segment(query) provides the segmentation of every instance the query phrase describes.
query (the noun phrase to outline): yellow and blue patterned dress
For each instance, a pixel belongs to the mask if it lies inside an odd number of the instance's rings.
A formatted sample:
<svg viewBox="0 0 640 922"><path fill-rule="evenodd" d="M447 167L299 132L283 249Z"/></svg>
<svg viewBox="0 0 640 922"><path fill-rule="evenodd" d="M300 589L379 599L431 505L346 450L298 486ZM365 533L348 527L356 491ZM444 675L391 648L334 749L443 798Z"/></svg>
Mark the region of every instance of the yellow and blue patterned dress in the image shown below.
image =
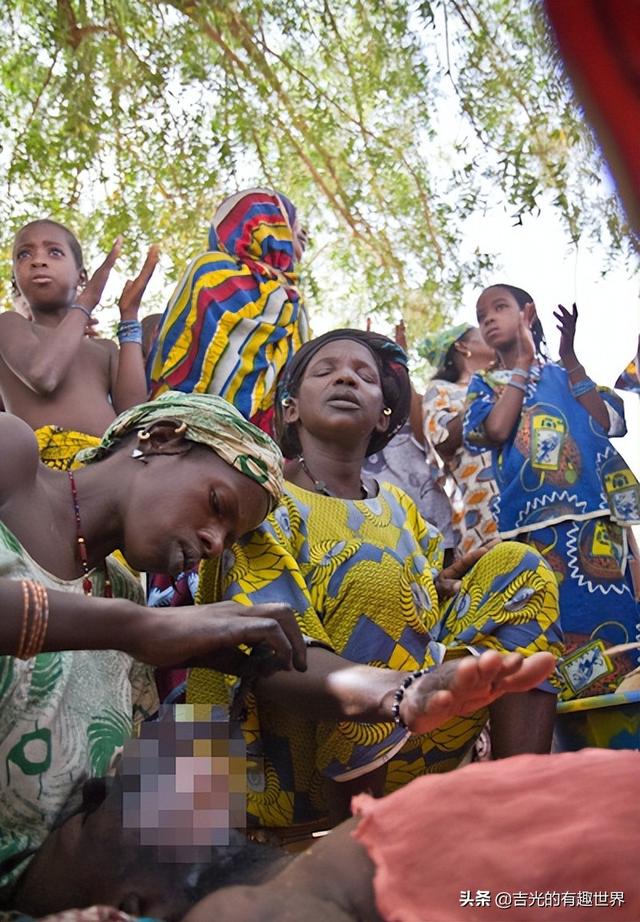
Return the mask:
<svg viewBox="0 0 640 922"><path fill-rule="evenodd" d="M534 550L510 541L488 552L464 578L459 595L441 606L433 580L442 565L441 535L421 518L412 500L396 486L382 485L376 498L352 501L322 496L289 484L283 502L258 529L238 542L221 560L204 562L197 601L209 602L225 598L247 605L273 601L289 603L298 614L299 624L306 637L355 663L407 671L440 663L448 651L516 650L526 655L539 651L561 652L556 583L549 567ZM246 699L243 728L250 758L248 805L250 822L273 828L314 821L326 814L325 780L348 781L387 763L386 787L389 791L428 771L445 771L455 767L486 721L486 712L453 720L429 734L415 737L392 723L323 722L307 720L273 704L262 708L253 694ZM189 677L188 701L195 703L230 703L236 681L201 668Z"/></svg>

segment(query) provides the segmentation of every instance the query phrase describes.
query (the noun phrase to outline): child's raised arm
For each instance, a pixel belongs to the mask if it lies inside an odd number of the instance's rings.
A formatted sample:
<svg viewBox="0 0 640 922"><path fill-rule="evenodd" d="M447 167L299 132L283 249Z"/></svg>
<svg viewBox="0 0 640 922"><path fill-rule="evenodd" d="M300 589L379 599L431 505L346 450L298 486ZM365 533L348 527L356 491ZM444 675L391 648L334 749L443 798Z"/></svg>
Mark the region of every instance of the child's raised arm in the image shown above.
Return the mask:
<svg viewBox="0 0 640 922"><path fill-rule="evenodd" d="M118 355L113 358L111 368L111 395L115 412L119 414L129 408L147 400L147 386L142 349L142 333L138 320L138 313L145 290L158 262L159 248L153 245L149 250L143 266L138 276L134 279L126 282L119 300L120 318L119 332L120 346Z"/></svg>
<svg viewBox="0 0 640 922"><path fill-rule="evenodd" d="M484 429L489 445L499 447L509 438L521 414L530 368L535 358L535 347L531 331L531 324L534 318L534 304L528 303L520 314L520 325L518 330L517 349L515 359L515 366L512 371L512 379L507 385L484 421Z"/></svg>
<svg viewBox="0 0 640 922"><path fill-rule="evenodd" d="M12 311L0 314L0 356L13 374L38 395L44 396L54 393L66 376L84 336L87 323L91 318L91 313L99 302L111 271L120 251L122 238L118 238L106 258L88 282L85 288L77 297L64 318L57 326L43 328L29 321Z"/></svg>
<svg viewBox="0 0 640 922"><path fill-rule="evenodd" d="M574 341L578 315L577 306L574 302L571 313L563 305L559 304L554 316L558 322L557 327L561 334L559 352L560 358L567 372L573 396L602 427L607 432L610 427L609 414L605 403L593 383L586 374L584 367L577 359L574 347Z"/></svg>

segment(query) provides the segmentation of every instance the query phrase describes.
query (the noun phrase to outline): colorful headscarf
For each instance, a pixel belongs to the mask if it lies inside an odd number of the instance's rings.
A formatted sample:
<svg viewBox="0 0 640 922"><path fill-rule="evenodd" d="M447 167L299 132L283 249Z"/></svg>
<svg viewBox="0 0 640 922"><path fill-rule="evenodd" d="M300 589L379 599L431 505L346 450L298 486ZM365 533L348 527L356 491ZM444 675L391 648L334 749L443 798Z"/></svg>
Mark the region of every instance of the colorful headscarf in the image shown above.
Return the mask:
<svg viewBox="0 0 640 922"><path fill-rule="evenodd" d="M243 418L241 414L223 398L202 394L187 394L169 391L154 400L131 408L118 416L107 429L98 445L79 452L75 459L85 464L99 461L111 452L124 437L135 431L146 428L156 421L168 420L186 424L184 438L212 449L221 459L263 487L269 495L272 509L278 502L283 489L282 456L280 450L270 437Z"/></svg>
<svg viewBox="0 0 640 922"><path fill-rule="evenodd" d="M333 341L352 340L367 347L372 354L378 367L385 406L392 410L387 431L373 433L367 448L367 456L379 451L386 445L407 420L411 402L411 390L407 366L407 355L400 346L382 334L347 328L327 332L305 344L287 365L278 386L276 406L276 429L280 445L286 457L295 457L301 451L295 426L285 424L282 411L282 401L289 396L296 397L306 369L313 356L323 347Z"/></svg>
<svg viewBox="0 0 640 922"><path fill-rule="evenodd" d="M224 200L214 215L209 238L209 251L193 260L177 287L160 323L156 341L146 362L151 395L155 396L167 390L216 394L228 400L248 419L258 423L268 431L278 374L292 354L308 337L308 320L295 283L291 213L295 223L295 210L285 197L270 190L256 188L236 193Z"/></svg>
<svg viewBox="0 0 640 922"><path fill-rule="evenodd" d="M432 367L436 369L444 369L446 358L450 349L468 330L472 329L472 325L468 323L462 323L427 335L418 349L419 353L426 358Z"/></svg>
<svg viewBox="0 0 640 922"><path fill-rule="evenodd" d="M630 362L619 376L614 386L618 389L626 390L640 394L640 360L637 355Z"/></svg>

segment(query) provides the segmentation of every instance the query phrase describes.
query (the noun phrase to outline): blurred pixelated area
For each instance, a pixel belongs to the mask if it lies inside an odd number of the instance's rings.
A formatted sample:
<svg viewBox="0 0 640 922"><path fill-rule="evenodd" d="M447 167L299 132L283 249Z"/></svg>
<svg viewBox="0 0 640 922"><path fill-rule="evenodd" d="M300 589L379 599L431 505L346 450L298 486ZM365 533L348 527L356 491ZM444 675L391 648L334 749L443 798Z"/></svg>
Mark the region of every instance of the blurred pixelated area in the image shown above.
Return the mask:
<svg viewBox="0 0 640 922"><path fill-rule="evenodd" d="M120 766L123 829L138 832L140 845L157 847L159 860L175 862L200 862L208 860L212 847L230 845L230 831L244 829L246 822L247 759L245 742L239 730L233 735L234 725L221 709L205 705L179 705L162 706L158 721L143 723L139 737L128 742L123 751Z"/></svg>

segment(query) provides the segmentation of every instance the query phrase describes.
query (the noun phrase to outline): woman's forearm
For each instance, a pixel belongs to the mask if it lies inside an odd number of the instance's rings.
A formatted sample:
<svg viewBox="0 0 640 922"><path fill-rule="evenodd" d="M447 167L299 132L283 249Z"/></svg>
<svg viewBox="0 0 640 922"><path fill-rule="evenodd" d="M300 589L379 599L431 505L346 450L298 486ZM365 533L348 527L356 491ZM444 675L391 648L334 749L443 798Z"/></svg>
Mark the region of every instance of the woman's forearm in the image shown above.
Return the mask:
<svg viewBox="0 0 640 922"><path fill-rule="evenodd" d="M352 720L366 722L390 721L394 695L407 673L352 663L326 649L311 646L307 652L307 671L303 673L277 673L267 679L261 679L255 686L261 703L285 704L289 709L307 718L321 720Z"/></svg>
<svg viewBox="0 0 640 922"><path fill-rule="evenodd" d="M114 649L130 653L135 646L145 608L125 599L110 599L84 596L78 593L69 593L51 590L47 592L49 614L41 652L49 652L69 650L99 650ZM0 655L16 656L20 645L21 637L35 625L35 604L32 592L28 596L28 607L25 633L25 597L21 580L0 579L0 608L2 615L0 622Z"/></svg>

